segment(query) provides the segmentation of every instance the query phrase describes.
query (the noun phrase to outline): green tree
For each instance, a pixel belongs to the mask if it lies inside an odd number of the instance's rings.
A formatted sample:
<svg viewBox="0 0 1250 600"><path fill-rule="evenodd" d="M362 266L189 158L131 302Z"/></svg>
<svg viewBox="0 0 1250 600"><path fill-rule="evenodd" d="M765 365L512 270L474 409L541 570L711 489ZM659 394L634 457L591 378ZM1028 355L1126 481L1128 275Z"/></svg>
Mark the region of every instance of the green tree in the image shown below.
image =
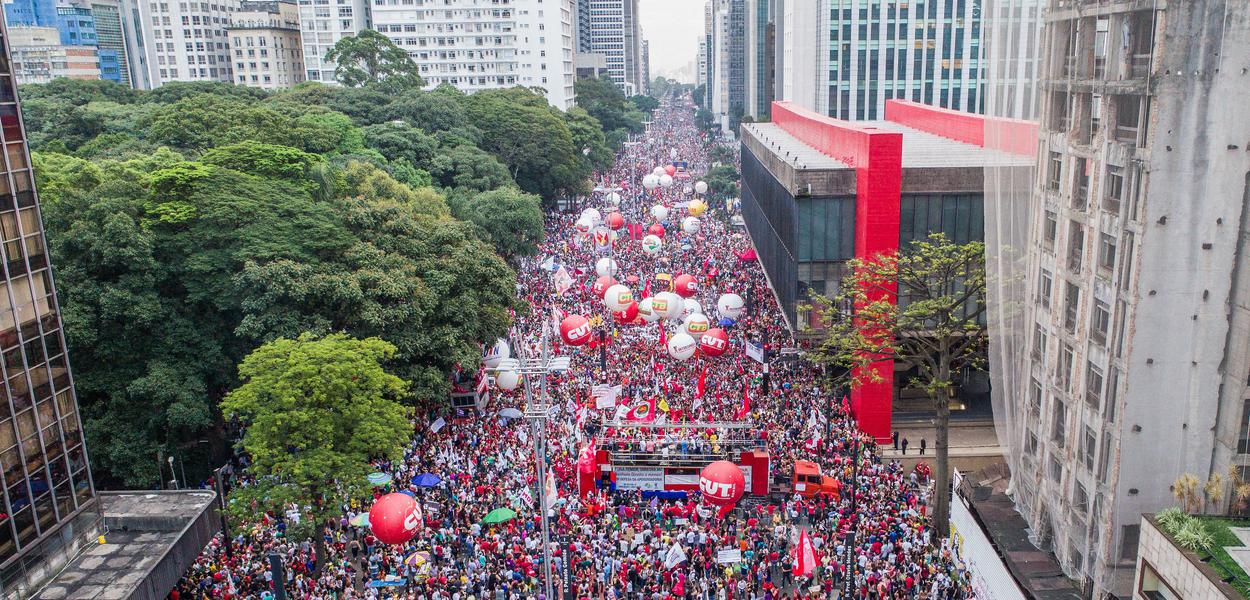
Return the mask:
<svg viewBox="0 0 1250 600"><path fill-rule="evenodd" d="M453 212L459 218L476 224L487 233L498 254L508 258L533 255L544 234L541 198L513 188L504 188L479 194L453 205Z"/></svg>
<svg viewBox="0 0 1250 600"><path fill-rule="evenodd" d="M341 516L341 504L348 501L364 502L371 497L367 477L372 459L398 460L412 434L411 411L398 401L408 392L404 380L385 371L382 365L394 356L396 347L376 338L356 339L340 333L319 338L306 334L296 339L277 339L251 352L237 368L242 384L228 394L221 404L223 414L236 416L245 428L240 447L251 459L246 472L255 478L255 485L239 487L232 493L231 510L235 517L248 521L258 520L267 512L299 515L298 523L288 523L287 534L296 539L310 539L315 542L318 571L326 557L322 532L328 522Z"/></svg>
<svg viewBox="0 0 1250 600"><path fill-rule="evenodd" d="M489 153L469 144L461 144L438 153L432 160L430 172L436 185L446 188L460 188L477 191L486 191L515 184L507 167Z"/></svg>
<svg viewBox="0 0 1250 600"><path fill-rule="evenodd" d="M575 81L575 90L577 97L577 105L583 108L600 122L605 130L627 129L636 133L642 131L641 122L635 118L630 118L629 113L633 107L618 86L609 79L584 78Z"/></svg>
<svg viewBox="0 0 1250 600"><path fill-rule="evenodd" d="M429 132L449 131L468 126L469 121L462 103L464 94L449 86L441 85L433 91L424 93L408 93L396 99L384 108L388 120L404 120L414 127Z"/></svg>
<svg viewBox="0 0 1250 600"><path fill-rule="evenodd" d="M738 197L740 176L736 168L731 165L721 165L710 169L703 179L709 186L709 194L713 199L720 200Z"/></svg>
<svg viewBox="0 0 1250 600"><path fill-rule="evenodd" d="M615 159L614 154L606 141L604 131L600 123L582 108L574 106L565 113L565 120L572 136L575 147L580 149L593 169L604 170L610 167Z"/></svg>
<svg viewBox="0 0 1250 600"><path fill-rule="evenodd" d="M365 145L379 152L390 160L405 159L414 168L428 170L438 148L438 140L422 131L401 122L366 126L363 130Z"/></svg>
<svg viewBox="0 0 1250 600"><path fill-rule="evenodd" d="M544 98L527 89L518 87L504 90L489 90L478 92L466 98L467 111L474 125L483 132L482 149L492 153L508 166L513 178L523 190L540 195L545 201L552 202L562 194L582 191L586 186L590 172L579 147L575 149L571 132L557 110L549 106Z"/></svg>
<svg viewBox="0 0 1250 600"><path fill-rule="evenodd" d="M647 95L636 95L629 98L629 102L636 110L650 114L656 109L659 108L659 100L655 97Z"/></svg>
<svg viewBox="0 0 1250 600"><path fill-rule="evenodd" d="M421 87L422 83L416 64L403 49L394 44L389 38L374 30L364 29L354 36L340 39L326 55L324 60L336 63L335 78L343 86L356 87L383 83L386 90L397 91Z"/></svg>
<svg viewBox="0 0 1250 600"><path fill-rule="evenodd" d="M201 157L202 162L264 177L308 182L311 169L323 160L318 156L291 147L250 141L212 148Z"/></svg>
<svg viewBox="0 0 1250 600"><path fill-rule="evenodd" d="M827 330L816 355L820 361L848 375L852 387L881 380L877 365L897 363L916 367L918 374L911 383L925 389L933 400L936 414L935 452L937 456L934 476L937 483L933 514L934 532L945 538L950 506L949 425L950 401L955 391L955 376L963 369L984 367L987 332L983 321L986 289L984 243L955 244L939 233L912 243L901 252L852 260L840 294L831 302L825 302L822 314ZM842 307L853 307L852 314L845 314Z"/></svg>

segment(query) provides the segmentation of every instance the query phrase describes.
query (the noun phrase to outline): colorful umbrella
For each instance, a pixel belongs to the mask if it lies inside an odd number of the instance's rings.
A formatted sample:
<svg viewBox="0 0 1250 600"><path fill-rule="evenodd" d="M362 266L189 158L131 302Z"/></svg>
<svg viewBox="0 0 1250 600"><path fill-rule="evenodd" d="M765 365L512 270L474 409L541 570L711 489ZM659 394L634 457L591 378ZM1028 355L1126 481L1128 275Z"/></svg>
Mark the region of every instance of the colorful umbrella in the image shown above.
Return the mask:
<svg viewBox="0 0 1250 600"><path fill-rule="evenodd" d="M510 520L516 517L516 513L513 509L506 508L498 508L493 510L483 519L483 523L488 524L502 523Z"/></svg>
<svg viewBox="0 0 1250 600"><path fill-rule="evenodd" d="M507 418L523 418L523 413L519 410L515 408L506 408L499 411L499 416Z"/></svg>
<svg viewBox="0 0 1250 600"><path fill-rule="evenodd" d="M392 476L388 474L379 472L368 474L367 479L373 486L382 486L392 482Z"/></svg>
<svg viewBox="0 0 1250 600"><path fill-rule="evenodd" d="M365 511L354 516L349 520L349 524L353 526L360 527L369 527L369 514Z"/></svg>
<svg viewBox="0 0 1250 600"><path fill-rule="evenodd" d="M424 551L420 552L416 552L403 559L406 565L415 567L427 563L429 560L429 553Z"/></svg>
<svg viewBox="0 0 1250 600"><path fill-rule="evenodd" d="M430 473L426 473L420 475L413 480L413 485L420 487L435 487L441 482L441 478L436 475Z"/></svg>

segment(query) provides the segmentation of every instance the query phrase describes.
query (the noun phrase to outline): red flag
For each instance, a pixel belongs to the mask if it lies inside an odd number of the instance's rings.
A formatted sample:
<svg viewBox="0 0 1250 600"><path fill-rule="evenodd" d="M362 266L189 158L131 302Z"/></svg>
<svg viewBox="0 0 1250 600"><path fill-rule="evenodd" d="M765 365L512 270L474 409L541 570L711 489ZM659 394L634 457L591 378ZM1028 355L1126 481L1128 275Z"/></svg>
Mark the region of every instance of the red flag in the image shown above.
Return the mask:
<svg viewBox="0 0 1250 600"><path fill-rule="evenodd" d="M750 380L749 378L745 381L743 393L743 401L742 406L735 417L735 420L741 420L747 416L750 412L750 399L749 394Z"/></svg>
<svg viewBox="0 0 1250 600"><path fill-rule="evenodd" d="M662 348L666 346L667 342L667 336L663 320L661 320L659 328L660 337L659 342Z"/></svg>
<svg viewBox="0 0 1250 600"><path fill-rule="evenodd" d="M819 563L819 557L806 529L802 529L798 543L795 548L794 563L792 573L796 576L806 576L811 574Z"/></svg>
<svg viewBox="0 0 1250 600"><path fill-rule="evenodd" d="M696 397L700 398L704 397L705 393L707 366L706 363L700 373L697 385L696 392Z"/></svg>
<svg viewBox="0 0 1250 600"><path fill-rule="evenodd" d="M641 293L641 298L644 299L649 298L651 294L651 281L652 280L648 279Z"/></svg>

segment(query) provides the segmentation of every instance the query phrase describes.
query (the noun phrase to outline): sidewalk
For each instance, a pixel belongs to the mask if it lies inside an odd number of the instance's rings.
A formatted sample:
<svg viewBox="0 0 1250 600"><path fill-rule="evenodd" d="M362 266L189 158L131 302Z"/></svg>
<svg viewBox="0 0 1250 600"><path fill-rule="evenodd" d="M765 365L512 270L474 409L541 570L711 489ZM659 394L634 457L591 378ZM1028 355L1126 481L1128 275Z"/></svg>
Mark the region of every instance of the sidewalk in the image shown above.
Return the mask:
<svg viewBox="0 0 1250 600"><path fill-rule="evenodd" d="M964 462L969 467L988 459L997 459L1004 455L1005 449L999 445L992 423L954 424L949 428L949 455L953 462ZM905 456L901 449L895 450L891 443L881 445L882 457L887 460L895 459L914 462L921 460L932 461L937 457L933 444L935 439L935 430L931 423L911 422L898 424L900 445L904 438L910 441ZM927 443L926 453L920 454L920 439L925 439Z"/></svg>

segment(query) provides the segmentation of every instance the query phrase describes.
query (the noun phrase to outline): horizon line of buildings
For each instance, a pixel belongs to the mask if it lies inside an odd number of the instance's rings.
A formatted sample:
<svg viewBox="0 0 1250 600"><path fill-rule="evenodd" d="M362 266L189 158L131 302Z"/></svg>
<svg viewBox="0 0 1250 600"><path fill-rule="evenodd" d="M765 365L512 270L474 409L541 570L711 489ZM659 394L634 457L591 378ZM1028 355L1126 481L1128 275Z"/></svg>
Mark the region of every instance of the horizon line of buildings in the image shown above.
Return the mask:
<svg viewBox="0 0 1250 600"><path fill-rule="evenodd" d="M370 28L383 34L411 57L429 87L447 83L467 92L520 85L543 88L550 104L564 110L575 104L574 82L581 76L602 76L616 83L627 96L649 91L649 51L638 20L638 0L251 0L13 0L4 4L17 83L45 83L59 77L109 80L139 89L151 89L171 81L217 81L267 89L282 89L308 80L334 84L335 65L324 58L338 41Z"/></svg>

